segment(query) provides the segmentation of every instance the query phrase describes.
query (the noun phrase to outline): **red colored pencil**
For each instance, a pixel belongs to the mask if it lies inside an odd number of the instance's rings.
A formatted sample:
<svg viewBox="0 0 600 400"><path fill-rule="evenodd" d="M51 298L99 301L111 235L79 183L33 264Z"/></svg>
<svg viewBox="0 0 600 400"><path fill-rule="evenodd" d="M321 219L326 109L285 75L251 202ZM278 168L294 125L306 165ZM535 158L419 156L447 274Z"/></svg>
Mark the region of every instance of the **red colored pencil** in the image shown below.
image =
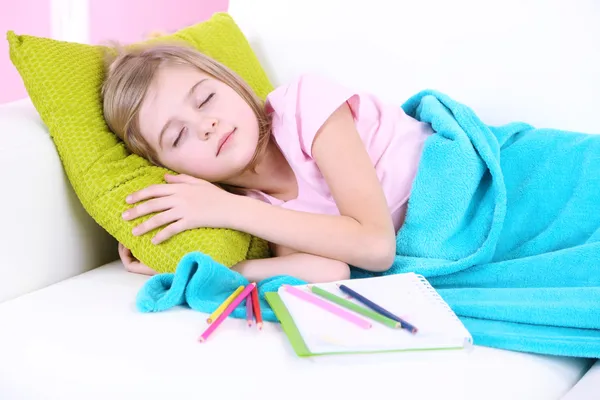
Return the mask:
<svg viewBox="0 0 600 400"><path fill-rule="evenodd" d="M257 324L257 328L261 331L263 324L261 312L260 304L258 296L258 290L256 286L252 291L251 294L252 301L253 305L253 309L255 316Z"/></svg>

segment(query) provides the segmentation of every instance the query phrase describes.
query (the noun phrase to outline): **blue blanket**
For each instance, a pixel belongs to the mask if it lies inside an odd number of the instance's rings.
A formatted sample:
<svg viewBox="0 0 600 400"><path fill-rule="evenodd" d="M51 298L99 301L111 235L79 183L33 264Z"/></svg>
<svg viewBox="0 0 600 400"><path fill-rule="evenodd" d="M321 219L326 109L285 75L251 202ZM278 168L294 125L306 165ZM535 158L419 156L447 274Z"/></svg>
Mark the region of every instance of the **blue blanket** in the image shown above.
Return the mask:
<svg viewBox="0 0 600 400"><path fill-rule="evenodd" d="M405 223L397 235L397 256L393 266L386 274L414 272L424 275L457 314L473 336L475 344L518 351L578 357L600 357L600 161L600 136L549 129L537 129L525 123L513 123L497 127L485 125L470 108L439 92L424 91L410 98L402 107L408 115L432 125L435 132L426 142L418 173L414 182ZM185 305L203 312L211 312L239 285L248 283L246 279L200 253L191 253L182 259L175 274L162 274L151 278L139 292L137 302L139 310L146 312L162 311L178 305ZM276 291L281 284L301 284L305 283L288 276L278 276L259 283L264 319L273 321L277 320L262 296L267 291ZM352 278L374 276L368 272L353 268ZM246 312L241 305L232 316L243 318Z"/></svg>

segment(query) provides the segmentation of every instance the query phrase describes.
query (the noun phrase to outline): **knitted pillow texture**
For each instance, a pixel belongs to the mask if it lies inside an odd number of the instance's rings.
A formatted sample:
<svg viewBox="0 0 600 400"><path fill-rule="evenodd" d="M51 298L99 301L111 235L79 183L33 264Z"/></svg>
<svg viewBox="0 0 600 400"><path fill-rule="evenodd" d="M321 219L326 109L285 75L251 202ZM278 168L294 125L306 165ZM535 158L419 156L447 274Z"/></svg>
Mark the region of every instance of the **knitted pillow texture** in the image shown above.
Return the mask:
<svg viewBox="0 0 600 400"><path fill-rule="evenodd" d="M150 242L157 230L139 237L133 236L131 232L134 226L152 216L147 216L136 221L124 221L120 215L130 207L125 201L126 196L152 184L165 183L164 176L169 170L154 166L145 159L130 153L121 141L107 127L102 110L101 87L105 75L105 46L81 44L25 35L18 35L10 30L7 34L11 59L23 79L28 94L46 126L55 145L68 179L84 208L95 221L117 240L124 244L139 260L158 272L174 272L181 258L189 252L198 251L229 267L245 259L269 257L268 245L265 241L245 233L226 229L200 228L186 231L157 246ZM240 75L263 100L272 89L272 85L242 32L228 13L216 13L208 20L151 41L182 41L224 64Z"/></svg>

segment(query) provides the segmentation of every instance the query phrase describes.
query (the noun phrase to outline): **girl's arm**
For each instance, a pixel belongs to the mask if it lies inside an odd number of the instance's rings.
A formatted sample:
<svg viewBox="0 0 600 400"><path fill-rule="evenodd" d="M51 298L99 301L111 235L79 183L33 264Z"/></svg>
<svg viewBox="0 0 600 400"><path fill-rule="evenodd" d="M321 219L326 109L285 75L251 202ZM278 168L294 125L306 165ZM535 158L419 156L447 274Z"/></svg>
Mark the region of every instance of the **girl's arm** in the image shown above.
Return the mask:
<svg viewBox="0 0 600 400"><path fill-rule="evenodd" d="M270 246L275 257L264 259L259 259L245 260L232 267L232 269L242 274L250 281L259 281L273 276L282 275L289 275L301 279L310 283L321 283L338 281L350 278L350 269L347 263L336 260L326 258L305 253L299 253L292 249L271 243Z"/></svg>
<svg viewBox="0 0 600 400"><path fill-rule="evenodd" d="M326 180L341 215L325 215L302 212L277 207L249 197L239 197L239 206L231 212L230 228L249 233L281 246L292 248L299 252L335 260L371 271L385 271L392 265L395 254L395 232L385 197L372 162L358 133L349 106L345 102L328 119L318 131L312 146L312 155Z"/></svg>
<svg viewBox="0 0 600 400"><path fill-rule="evenodd" d="M254 281L258 282L264 279L280 275L289 275L305 281L309 283L323 283L349 279L350 275L350 270L348 265L343 262L309 254L303 253L290 253L290 254L268 258L245 260L235 265L231 269L240 273L250 281Z"/></svg>
<svg viewBox="0 0 600 400"><path fill-rule="evenodd" d="M240 273L250 281L258 281L278 275L289 275L311 283L323 283L348 279L350 275L350 270L348 265L339 261L301 253L281 252L275 249L276 257L261 259L245 260L235 265L231 269ZM152 276L158 273L135 258L129 250L119 243L118 248L121 261L128 272Z"/></svg>

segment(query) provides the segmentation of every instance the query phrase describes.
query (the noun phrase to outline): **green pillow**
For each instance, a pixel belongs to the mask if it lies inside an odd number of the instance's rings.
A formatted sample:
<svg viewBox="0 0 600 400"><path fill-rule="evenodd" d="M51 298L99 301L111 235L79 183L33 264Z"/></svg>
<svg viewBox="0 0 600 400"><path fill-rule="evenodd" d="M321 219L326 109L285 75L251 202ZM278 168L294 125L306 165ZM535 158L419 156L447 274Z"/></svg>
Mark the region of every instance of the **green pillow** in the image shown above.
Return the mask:
<svg viewBox="0 0 600 400"><path fill-rule="evenodd" d="M11 30L7 34L10 50L10 57L20 74L30 97L45 124L56 147L67 176L84 208L99 225L131 251L139 260L158 272L173 272L183 255L198 250L229 267L245 259L268 257L269 253L267 242L247 234L233 230L202 228L186 231L159 245L152 244L151 239L157 230L138 237L131 235L132 228L152 215L136 221L123 221L121 213L131 207L124 201L127 195L150 185L164 183L164 174L172 171L152 165L147 160L129 152L121 141L109 130L103 117L101 91L105 71L104 64L106 47L66 42L25 35L17 35ZM231 68L241 76L263 100L273 88L263 69L242 32L227 13L217 13L206 21L183 29L171 35L152 40L182 40Z"/></svg>

